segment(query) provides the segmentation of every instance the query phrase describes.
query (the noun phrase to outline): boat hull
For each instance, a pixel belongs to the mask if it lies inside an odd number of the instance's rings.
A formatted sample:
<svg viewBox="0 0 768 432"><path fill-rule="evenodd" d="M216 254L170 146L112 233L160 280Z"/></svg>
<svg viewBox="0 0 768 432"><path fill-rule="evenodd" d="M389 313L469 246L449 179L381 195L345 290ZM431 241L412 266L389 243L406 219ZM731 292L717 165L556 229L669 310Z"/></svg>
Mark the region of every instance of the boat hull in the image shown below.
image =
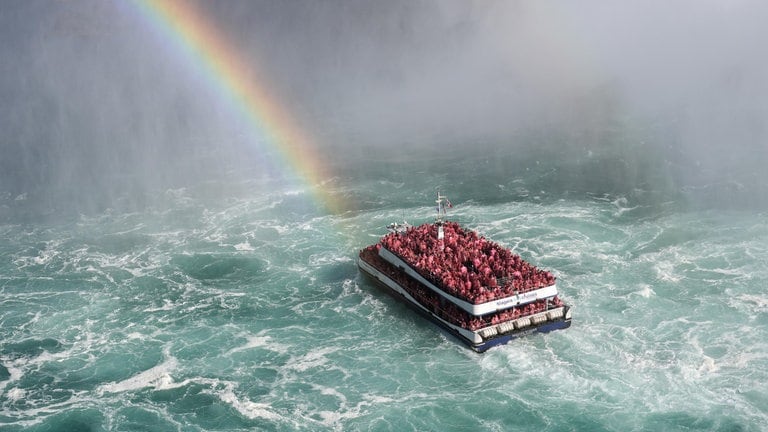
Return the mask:
<svg viewBox="0 0 768 432"><path fill-rule="evenodd" d="M395 281L361 258L358 261L358 266L363 274L373 281L387 292L397 299L402 301L421 315L435 324L448 335L453 337L471 349L477 352L483 352L495 346L503 345L517 338L535 333L547 333L554 330L564 329L570 327L571 321L569 307L565 306L562 316L556 319L531 325L489 337L482 337L479 333L456 326L442 319L423 306L417 301L402 287Z"/></svg>

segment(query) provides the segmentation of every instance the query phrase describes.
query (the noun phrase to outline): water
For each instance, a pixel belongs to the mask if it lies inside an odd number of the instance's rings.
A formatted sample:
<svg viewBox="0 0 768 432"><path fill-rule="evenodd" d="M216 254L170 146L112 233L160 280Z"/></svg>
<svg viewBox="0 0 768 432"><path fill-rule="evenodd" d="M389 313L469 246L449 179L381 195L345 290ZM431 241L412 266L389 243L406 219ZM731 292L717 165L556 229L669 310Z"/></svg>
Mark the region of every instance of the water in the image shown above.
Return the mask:
<svg viewBox="0 0 768 432"><path fill-rule="evenodd" d="M0 430L7 431L250 431L421 430L560 431L753 431L768 430L768 234L765 214L754 211L685 210L671 202L648 203L626 194L553 193L531 189L532 180L488 179L482 188L472 179L405 170L393 181L380 172L330 184L347 201L358 201L358 208L335 216L313 212L306 189L276 187L268 192L238 193L214 199L191 188L164 191L154 204L135 212L111 211L35 223L12 221L0 226L0 332ZM571 329L529 337L479 355L464 348L359 275L355 262L356 252L382 235L386 224L406 217L412 224L429 220L434 189L423 185L440 184L455 206L450 216L555 273L563 298L573 305L574 320ZM259 190L259 182L231 185L238 190Z"/></svg>

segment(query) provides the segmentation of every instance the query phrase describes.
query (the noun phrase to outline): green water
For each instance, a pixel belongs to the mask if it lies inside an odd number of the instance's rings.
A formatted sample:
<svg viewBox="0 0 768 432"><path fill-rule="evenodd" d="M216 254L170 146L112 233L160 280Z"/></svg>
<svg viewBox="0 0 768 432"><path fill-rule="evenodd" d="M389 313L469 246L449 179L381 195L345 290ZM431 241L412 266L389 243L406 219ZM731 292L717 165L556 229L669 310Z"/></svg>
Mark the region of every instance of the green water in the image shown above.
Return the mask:
<svg viewBox="0 0 768 432"><path fill-rule="evenodd" d="M414 171L395 180L376 173L328 184L344 200L357 207L335 216L316 211L306 190L245 184L230 185L241 192L213 199L192 188L163 191L155 204L134 212L110 211L38 222L10 221L0 227L0 431L131 431L360 430L383 431L431 430L550 431L768 431L768 226L765 213L743 210L685 210L673 203L652 203L621 194L551 193L514 178L478 181ZM357 251L383 234L386 223L405 218L416 224L431 218L435 185L439 185L455 205L449 217L511 248L536 265L555 272L562 297L573 306L574 320L571 329L529 337L479 355L464 348L359 275L355 262Z"/></svg>

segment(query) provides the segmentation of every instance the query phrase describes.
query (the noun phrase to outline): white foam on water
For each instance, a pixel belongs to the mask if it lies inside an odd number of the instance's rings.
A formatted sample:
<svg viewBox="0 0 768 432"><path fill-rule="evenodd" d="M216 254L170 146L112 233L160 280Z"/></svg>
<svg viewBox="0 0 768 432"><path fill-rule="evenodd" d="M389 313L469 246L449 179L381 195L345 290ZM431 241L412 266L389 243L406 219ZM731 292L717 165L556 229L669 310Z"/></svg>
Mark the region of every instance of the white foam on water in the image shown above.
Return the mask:
<svg viewBox="0 0 768 432"><path fill-rule="evenodd" d="M47 364L63 361L74 358L80 358L86 356L92 359L92 353L96 345L102 346L108 343L108 335L104 334L97 334L88 331L84 332L80 332L73 343L66 349L54 352L43 350L38 354L33 356L25 356L13 359L1 358L0 359L8 370L10 375L10 379L0 383L0 391L9 384L19 380L29 371L35 372ZM86 326L93 324L86 319Z"/></svg>
<svg viewBox="0 0 768 432"><path fill-rule="evenodd" d="M676 283L682 281L683 276L679 275L675 267L683 261L679 259L664 259L664 257L657 256L653 258L655 262L654 268L658 279L667 282L672 282ZM678 254L675 247L675 251L672 252L674 257L679 257L679 252Z"/></svg>
<svg viewBox="0 0 768 432"><path fill-rule="evenodd" d="M165 354L167 358L164 362L149 369L122 381L103 384L97 389L97 393L101 395L107 393L118 393L139 390L144 388L165 389L170 389L179 387L185 385L186 381L181 383L175 383L170 374L178 367L178 361L173 357L166 350Z"/></svg>
<svg viewBox="0 0 768 432"><path fill-rule="evenodd" d="M289 225L279 224L280 223L276 223L273 225L268 226L273 229L277 230L278 234L282 236L288 234L290 234L293 229L293 227Z"/></svg>
<svg viewBox="0 0 768 432"><path fill-rule="evenodd" d="M37 425L45 421L48 416L56 415L71 407L76 406L84 401L84 392L74 392L69 399L61 402L53 403L42 406L37 406L35 402L28 403L26 409L19 409L15 405L12 409L4 404L0 410L0 415L4 416L10 419L16 420L7 424L11 425L15 425L27 428ZM25 391L24 396L27 396Z"/></svg>
<svg viewBox="0 0 768 432"><path fill-rule="evenodd" d="M147 313L162 311L170 311L175 309L179 306L167 298L163 300L163 305L158 307L152 307L144 309L143 312L149 312Z"/></svg>
<svg viewBox="0 0 768 432"><path fill-rule="evenodd" d="M388 180L381 179L377 181L378 184L385 187L386 188L393 187L396 189L400 189L406 183L400 182L395 182Z"/></svg>
<svg viewBox="0 0 768 432"><path fill-rule="evenodd" d="M9 379L0 382L0 395L2 392L8 385L13 383L19 381L24 374L23 366L29 361L26 359L18 359L14 361L9 360L4 358L0 358L0 364L8 370L9 374Z"/></svg>
<svg viewBox="0 0 768 432"><path fill-rule="evenodd" d="M221 401L231 406L241 414L250 419L254 419L259 418L272 421L280 421L285 420L283 416L275 412L269 404L264 403L254 402L244 397L238 396L234 390L235 385L231 383L226 383L224 389L213 392Z"/></svg>
<svg viewBox="0 0 768 432"><path fill-rule="evenodd" d="M26 395L26 390L18 388L12 388L6 392L5 395L8 400L11 404L24 399Z"/></svg>
<svg viewBox="0 0 768 432"><path fill-rule="evenodd" d="M388 404L392 403L396 401L394 398L377 394L369 394L371 393L363 395L368 402L372 405Z"/></svg>
<svg viewBox="0 0 768 432"><path fill-rule="evenodd" d="M255 249L247 240L245 241L234 245L234 248L238 251L254 251Z"/></svg>
<svg viewBox="0 0 768 432"><path fill-rule="evenodd" d="M306 371L310 369L324 366L328 361L326 355L337 351L339 348L327 347L317 349L313 350L301 356L292 358L290 360L286 365L286 368L297 371L302 372Z"/></svg>
<svg viewBox="0 0 768 432"><path fill-rule="evenodd" d="M768 297L759 295L751 294L743 294L733 297L740 302L756 312L764 312L768 311ZM731 302L733 306L738 306L733 303L737 302Z"/></svg>
<svg viewBox="0 0 768 432"><path fill-rule="evenodd" d="M335 411L323 410L316 413L322 418L321 423L326 426L330 427L334 427L335 430L343 430L341 422L344 420L353 419L358 417L362 414L360 412L348 411Z"/></svg>
<svg viewBox="0 0 768 432"><path fill-rule="evenodd" d="M63 241L61 240L49 240L44 242L45 245L43 249L38 252L36 256L21 256L11 260L18 270L22 270L30 266L44 266L49 264L62 253L57 249Z"/></svg>
<svg viewBox="0 0 768 432"><path fill-rule="evenodd" d="M714 359L708 356L704 355L704 359L698 369L699 374L711 374L717 372L719 368Z"/></svg>
<svg viewBox="0 0 768 432"><path fill-rule="evenodd" d="M331 264L340 263L346 263L354 261L353 258L345 254L341 255L337 253L330 253L326 251L322 253L314 254L310 255L309 260L310 266L314 266L318 267Z"/></svg>
<svg viewBox="0 0 768 432"><path fill-rule="evenodd" d="M319 390L321 394L335 397L339 399L343 403L347 403L347 397L335 388L320 385L316 384L313 384L312 387L317 390Z"/></svg>
<svg viewBox="0 0 768 432"><path fill-rule="evenodd" d="M353 405L350 405L346 396L334 388L325 386L313 385L313 388L320 391L321 394L336 397L339 401L339 408L335 410L320 410L315 413L321 418L320 423L335 430L345 430L344 422L353 419L361 417L367 414L370 407L380 408L381 404L390 404L396 401L394 399L378 395L362 394L363 399ZM406 396L405 399L411 399L422 400L424 395L415 397Z"/></svg>
<svg viewBox="0 0 768 432"><path fill-rule="evenodd" d="M42 265L46 264L59 254L56 250L46 249L41 251L37 256L32 259L35 264Z"/></svg>
<svg viewBox="0 0 768 432"><path fill-rule="evenodd" d="M633 210L639 208L639 206L628 207L628 200L624 197L620 197L613 201L612 203L616 209L614 213L614 217L620 217L625 213Z"/></svg>
<svg viewBox="0 0 768 432"><path fill-rule="evenodd" d="M650 285L646 284L644 284L642 288L634 293L644 298L649 298L656 295L655 291L652 289Z"/></svg>
<svg viewBox="0 0 768 432"><path fill-rule="evenodd" d="M239 352L246 351L255 348L263 348L282 354L288 352L288 348L278 343L273 342L273 338L269 335L265 335L266 331L262 331L255 335L247 335L246 338L247 342L243 345L233 348L226 353L226 356Z"/></svg>

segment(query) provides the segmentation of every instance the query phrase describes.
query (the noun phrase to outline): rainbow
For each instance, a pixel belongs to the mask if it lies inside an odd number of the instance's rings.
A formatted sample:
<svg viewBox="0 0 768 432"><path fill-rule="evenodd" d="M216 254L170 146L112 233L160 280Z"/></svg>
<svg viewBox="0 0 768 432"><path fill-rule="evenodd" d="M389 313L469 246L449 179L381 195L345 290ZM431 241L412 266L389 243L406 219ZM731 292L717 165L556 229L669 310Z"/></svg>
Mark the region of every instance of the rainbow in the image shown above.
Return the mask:
<svg viewBox="0 0 768 432"><path fill-rule="evenodd" d="M136 4L145 18L166 37L170 39L176 48L187 53L186 58L205 75L213 90L242 114L252 128L252 133L264 141L265 149L275 150L288 170L300 178L309 189L314 200L320 209L331 213L338 213L346 207L322 185L330 176L325 159L318 154L317 147L304 133L281 104L278 97L270 93L264 77L259 75L254 64L245 62L223 33L195 6L195 2L180 0L138 0Z"/></svg>

